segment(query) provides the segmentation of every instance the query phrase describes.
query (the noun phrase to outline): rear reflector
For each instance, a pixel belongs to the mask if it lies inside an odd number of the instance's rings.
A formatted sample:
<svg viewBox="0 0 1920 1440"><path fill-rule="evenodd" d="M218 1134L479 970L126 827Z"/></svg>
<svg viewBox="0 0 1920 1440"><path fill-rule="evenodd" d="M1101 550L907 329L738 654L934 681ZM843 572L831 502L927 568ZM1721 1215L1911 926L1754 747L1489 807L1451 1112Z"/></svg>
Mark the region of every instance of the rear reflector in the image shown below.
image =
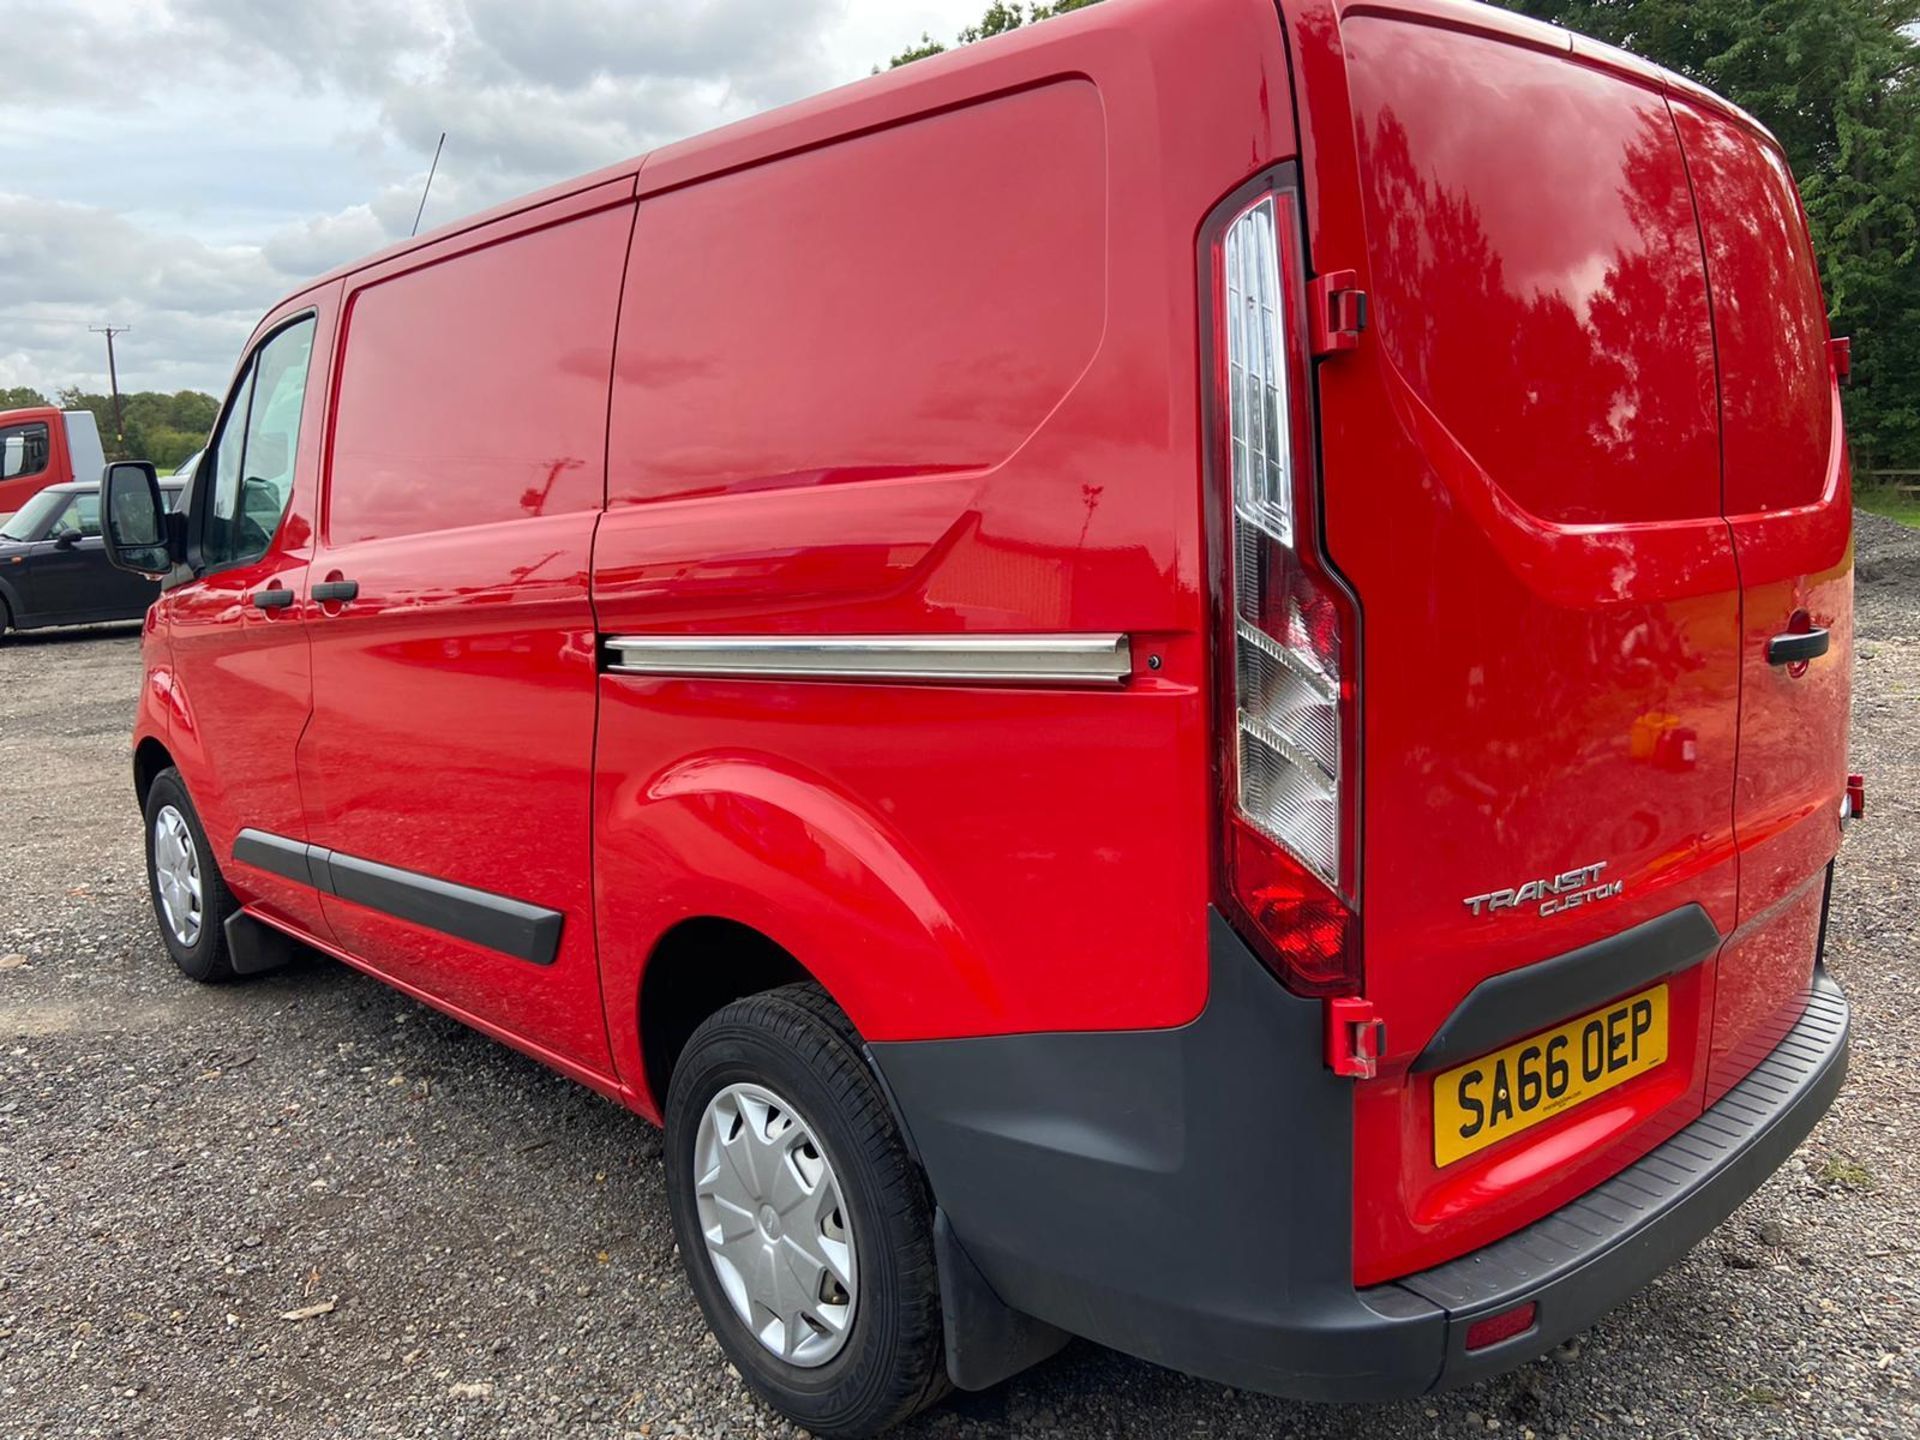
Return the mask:
<svg viewBox="0 0 1920 1440"><path fill-rule="evenodd" d="M1490 1348L1521 1335L1533 1329L1537 1318L1537 1302L1528 1302L1510 1310L1470 1323L1465 1337L1464 1348L1469 1353Z"/></svg>

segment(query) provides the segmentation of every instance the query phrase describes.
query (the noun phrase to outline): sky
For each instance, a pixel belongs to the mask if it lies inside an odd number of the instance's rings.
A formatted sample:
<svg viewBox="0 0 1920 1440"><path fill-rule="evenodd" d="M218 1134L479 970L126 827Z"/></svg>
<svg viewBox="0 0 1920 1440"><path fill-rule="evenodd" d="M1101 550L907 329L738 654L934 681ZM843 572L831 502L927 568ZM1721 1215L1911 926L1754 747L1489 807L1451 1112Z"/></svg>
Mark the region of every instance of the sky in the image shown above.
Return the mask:
<svg viewBox="0 0 1920 1440"><path fill-rule="evenodd" d="M986 0L0 0L0 29L12 58L0 83L0 387L107 389L105 343L89 326L129 326L115 344L122 391L224 390L240 349L261 313L304 280L408 234L440 132L449 134L422 223L423 231L522 193L864 76L926 32L947 40L984 10Z"/></svg>

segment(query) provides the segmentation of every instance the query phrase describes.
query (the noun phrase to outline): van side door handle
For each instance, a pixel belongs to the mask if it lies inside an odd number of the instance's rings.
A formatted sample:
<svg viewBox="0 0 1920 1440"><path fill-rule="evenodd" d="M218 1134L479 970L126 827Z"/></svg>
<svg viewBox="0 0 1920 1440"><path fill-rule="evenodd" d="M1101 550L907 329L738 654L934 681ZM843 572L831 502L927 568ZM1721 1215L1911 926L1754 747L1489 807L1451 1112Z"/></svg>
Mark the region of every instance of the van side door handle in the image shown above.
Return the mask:
<svg viewBox="0 0 1920 1440"><path fill-rule="evenodd" d="M317 582L310 586L310 595L315 601L323 603L345 603L356 599L358 594L358 581L342 579Z"/></svg>
<svg viewBox="0 0 1920 1440"><path fill-rule="evenodd" d="M250 598L252 604L260 610L267 611L287 608L294 603L296 596L293 590L280 587L272 587L253 592Z"/></svg>
<svg viewBox="0 0 1920 1440"><path fill-rule="evenodd" d="M1829 631L1825 628L1815 628L1805 631L1790 632L1774 636L1768 643L1766 652L1768 663L1777 666L1805 663L1826 654L1829 648Z"/></svg>

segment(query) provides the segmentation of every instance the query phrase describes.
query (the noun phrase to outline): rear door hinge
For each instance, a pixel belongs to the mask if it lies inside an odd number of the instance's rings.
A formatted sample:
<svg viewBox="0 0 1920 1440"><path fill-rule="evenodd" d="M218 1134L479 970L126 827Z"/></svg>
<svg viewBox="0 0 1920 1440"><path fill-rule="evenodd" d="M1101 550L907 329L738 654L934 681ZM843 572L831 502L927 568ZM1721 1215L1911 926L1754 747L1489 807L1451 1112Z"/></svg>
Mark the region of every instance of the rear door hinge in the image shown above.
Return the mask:
<svg viewBox="0 0 1920 1440"><path fill-rule="evenodd" d="M1828 343L1829 356L1832 370L1837 382L1843 386L1850 385L1852 370L1851 341L1849 337L1832 337Z"/></svg>
<svg viewBox="0 0 1920 1440"><path fill-rule="evenodd" d="M1325 1006L1327 1063L1336 1075L1365 1079L1375 1077L1386 1044L1385 1023L1377 1014L1372 1002L1357 996L1328 999Z"/></svg>
<svg viewBox="0 0 1920 1440"><path fill-rule="evenodd" d="M1339 270L1320 275L1309 283L1308 294L1312 355L1319 357L1356 349L1368 322L1368 295L1357 286L1357 271Z"/></svg>

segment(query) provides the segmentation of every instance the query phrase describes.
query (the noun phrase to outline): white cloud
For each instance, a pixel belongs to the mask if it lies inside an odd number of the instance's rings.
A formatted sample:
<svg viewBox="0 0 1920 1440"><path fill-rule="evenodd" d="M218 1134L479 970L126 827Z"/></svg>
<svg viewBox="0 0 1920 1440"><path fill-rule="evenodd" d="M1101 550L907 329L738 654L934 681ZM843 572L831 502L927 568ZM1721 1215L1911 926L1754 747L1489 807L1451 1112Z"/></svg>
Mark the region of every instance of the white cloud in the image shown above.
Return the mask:
<svg viewBox="0 0 1920 1440"><path fill-rule="evenodd" d="M125 389L222 388L251 325L272 302L305 279L408 233L439 132L449 136L423 224L429 228L506 198L860 76L928 31L947 38L985 8L981 0L199 0L0 0L5 34L52 37L0 90L0 385L105 387L104 346L86 327L107 321L133 327L116 346Z"/></svg>

